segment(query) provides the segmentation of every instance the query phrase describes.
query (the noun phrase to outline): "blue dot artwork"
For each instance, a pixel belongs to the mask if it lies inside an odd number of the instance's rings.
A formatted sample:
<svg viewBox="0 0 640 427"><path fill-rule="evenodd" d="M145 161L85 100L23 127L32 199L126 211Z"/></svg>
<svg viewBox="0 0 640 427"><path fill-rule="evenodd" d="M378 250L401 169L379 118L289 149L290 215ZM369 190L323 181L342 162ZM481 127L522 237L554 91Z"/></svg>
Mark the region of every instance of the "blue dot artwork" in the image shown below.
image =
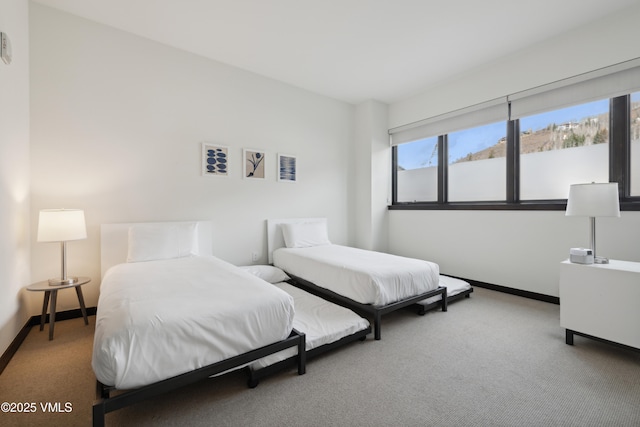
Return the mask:
<svg viewBox="0 0 640 427"><path fill-rule="evenodd" d="M207 146L205 151L206 153L206 173L209 175L226 176L228 175L227 162L227 149L222 147L217 147Z"/></svg>

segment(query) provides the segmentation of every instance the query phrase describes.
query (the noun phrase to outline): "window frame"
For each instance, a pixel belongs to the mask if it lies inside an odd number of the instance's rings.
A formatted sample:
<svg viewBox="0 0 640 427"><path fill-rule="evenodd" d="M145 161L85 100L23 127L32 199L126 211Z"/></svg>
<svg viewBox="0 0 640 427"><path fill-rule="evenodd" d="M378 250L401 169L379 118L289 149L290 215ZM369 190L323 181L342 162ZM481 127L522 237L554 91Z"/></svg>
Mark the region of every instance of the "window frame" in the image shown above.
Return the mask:
<svg viewBox="0 0 640 427"><path fill-rule="evenodd" d="M513 210L542 211L565 210L567 199L532 200L520 200L520 138L519 119L507 121L506 172L506 192L504 201L479 201L449 202L447 192L448 187L447 134L438 136L438 200L431 202L397 202L397 145L392 146L392 203L388 206L388 210ZM609 182L618 182L619 191L620 209L624 211L640 211L640 196L630 196L630 123L631 93L609 99Z"/></svg>

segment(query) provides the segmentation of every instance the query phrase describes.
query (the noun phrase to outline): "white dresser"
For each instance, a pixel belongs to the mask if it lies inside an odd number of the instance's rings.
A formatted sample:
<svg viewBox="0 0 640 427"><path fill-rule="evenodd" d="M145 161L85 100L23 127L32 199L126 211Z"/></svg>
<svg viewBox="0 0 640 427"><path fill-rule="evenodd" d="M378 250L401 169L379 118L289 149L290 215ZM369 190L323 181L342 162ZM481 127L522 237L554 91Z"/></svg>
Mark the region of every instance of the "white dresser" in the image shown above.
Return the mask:
<svg viewBox="0 0 640 427"><path fill-rule="evenodd" d="M573 345L574 334L597 338L640 349L640 263L615 260L610 260L610 264L597 264L585 265L571 263L567 260L561 263L559 288L560 294L560 324L566 331L566 344Z"/></svg>

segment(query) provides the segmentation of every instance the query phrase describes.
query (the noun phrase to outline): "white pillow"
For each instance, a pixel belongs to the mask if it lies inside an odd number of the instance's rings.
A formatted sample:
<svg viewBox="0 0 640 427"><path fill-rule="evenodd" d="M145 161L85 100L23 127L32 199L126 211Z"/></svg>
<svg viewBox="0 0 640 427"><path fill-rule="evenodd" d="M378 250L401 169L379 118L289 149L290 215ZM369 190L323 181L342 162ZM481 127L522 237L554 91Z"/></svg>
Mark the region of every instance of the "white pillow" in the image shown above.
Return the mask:
<svg viewBox="0 0 640 427"><path fill-rule="evenodd" d="M270 283L277 283L285 281L291 279L284 271L277 267L269 265L255 265L251 266L238 267Z"/></svg>
<svg viewBox="0 0 640 427"><path fill-rule="evenodd" d="M285 244L287 248L300 248L331 244L328 237L326 222L311 222L293 223L281 224Z"/></svg>
<svg viewBox="0 0 640 427"><path fill-rule="evenodd" d="M177 258L190 256L197 253L198 249L198 243L196 231L197 223L193 222L191 223L134 225L129 228L128 254L127 262L136 262Z"/></svg>

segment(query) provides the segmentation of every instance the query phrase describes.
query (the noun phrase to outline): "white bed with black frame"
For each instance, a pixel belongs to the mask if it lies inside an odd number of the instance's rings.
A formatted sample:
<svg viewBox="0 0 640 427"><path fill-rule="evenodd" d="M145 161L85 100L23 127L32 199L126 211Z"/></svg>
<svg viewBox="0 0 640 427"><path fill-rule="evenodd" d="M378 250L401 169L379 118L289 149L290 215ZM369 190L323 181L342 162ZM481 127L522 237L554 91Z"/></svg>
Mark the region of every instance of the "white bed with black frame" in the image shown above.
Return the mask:
<svg viewBox="0 0 640 427"><path fill-rule="evenodd" d="M306 360L356 341L364 341L371 331L371 327L368 321L347 308L337 305L297 287L291 284L290 277L283 271L275 266L265 265L239 267L268 282L267 286L274 286L286 292L294 298L295 312L293 328L304 334L306 339ZM296 348L291 348L258 360L249 366L249 387L255 386L261 378L278 371L296 365Z"/></svg>
<svg viewBox="0 0 640 427"><path fill-rule="evenodd" d="M431 297L440 296L439 305L443 312L447 310L446 288L439 286L439 266L432 262L332 244L328 238L326 218L294 218L286 219L267 220L267 235L269 262L282 269L291 276L296 285L314 294L358 312L372 315L374 322L374 339L381 340L381 316L388 313L414 304Z"/></svg>
<svg viewBox="0 0 640 427"><path fill-rule="evenodd" d="M93 424L103 426L107 413L200 380L232 370L242 368L259 359L296 346L298 374L305 373L305 336L293 328L294 310L293 297L276 287L267 285L262 279L211 255L212 229L209 221L190 222L139 223L131 224L104 224L101 228L101 260L102 280L96 318L92 365L97 381L97 398L93 406Z"/></svg>
<svg viewBox="0 0 640 427"><path fill-rule="evenodd" d="M462 298L469 298L471 293L474 291L470 283L462 279L440 274L439 281L440 286L445 287L447 291L447 305ZM416 303L419 309L418 313L423 314L432 309L439 307L441 303L441 295L431 297Z"/></svg>

